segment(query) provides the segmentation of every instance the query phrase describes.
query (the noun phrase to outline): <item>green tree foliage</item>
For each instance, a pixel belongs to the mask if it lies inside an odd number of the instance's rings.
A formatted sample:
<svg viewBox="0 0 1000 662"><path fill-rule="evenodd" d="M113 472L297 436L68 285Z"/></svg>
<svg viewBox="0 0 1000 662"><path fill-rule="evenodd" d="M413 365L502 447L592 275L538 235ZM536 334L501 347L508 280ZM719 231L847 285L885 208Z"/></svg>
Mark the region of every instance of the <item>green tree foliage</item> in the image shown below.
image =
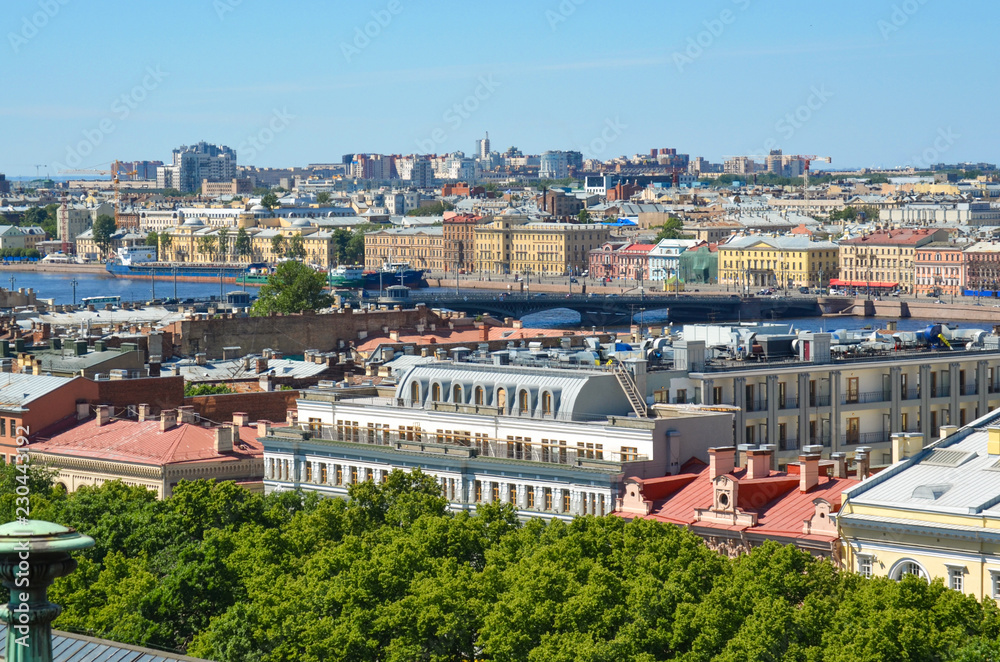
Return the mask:
<svg viewBox="0 0 1000 662"><path fill-rule="evenodd" d="M186 397L235 393L232 388L223 384L195 384L190 382L185 383L184 394Z"/></svg>
<svg viewBox="0 0 1000 662"><path fill-rule="evenodd" d="M318 204L326 204L330 202L331 196L329 192L322 191L317 193L316 199Z"/></svg>
<svg viewBox="0 0 1000 662"><path fill-rule="evenodd" d="M577 222L583 224L592 222L590 214L587 210L581 209L577 215Z"/></svg>
<svg viewBox="0 0 1000 662"><path fill-rule="evenodd" d="M674 217L669 217L665 224L659 227L658 232L654 240L654 244L664 239L682 239L691 238L691 236L684 234L682 230L683 226L683 222L678 218Z"/></svg>
<svg viewBox="0 0 1000 662"><path fill-rule="evenodd" d="M112 243L112 237L117 229L115 218L112 216L102 214L97 217L93 224L92 228L94 241L104 254L108 253Z"/></svg>
<svg viewBox="0 0 1000 662"><path fill-rule="evenodd" d="M710 551L698 537L680 527L647 520L629 522L617 517L582 517L569 522L519 522L510 504L482 505L476 514L448 512L437 480L420 472L391 472L383 483L363 482L349 486L349 500L324 499L295 492L256 495L232 483L180 482L171 497L161 502L150 492L115 481L69 494L51 487L46 474L32 467L32 515L71 526L95 538L95 546L78 554L79 570L53 584L49 597L65 609L54 625L131 643L170 648L221 662L267 662L341 660L641 661L726 662L757 660L812 662L947 660L963 662L1000 660L1000 611L991 599L981 603L936 581L865 579L790 547L768 542L734 561ZM9 506L15 472L0 468L0 507Z"/></svg>
<svg viewBox="0 0 1000 662"><path fill-rule="evenodd" d="M439 201L428 205L422 206L407 212L407 216L420 217L442 215L445 211L450 211L454 209L454 205L443 201Z"/></svg>
<svg viewBox="0 0 1000 662"><path fill-rule="evenodd" d="M234 243L234 250L239 258L246 258L250 256L252 252L252 241L249 234L244 227L240 227L236 233Z"/></svg>
<svg viewBox="0 0 1000 662"><path fill-rule="evenodd" d="M304 241L300 232L291 236L288 241L286 252L286 256L293 259L302 259L306 257L306 250L304 246Z"/></svg>
<svg viewBox="0 0 1000 662"><path fill-rule="evenodd" d="M270 191L261 196L260 204L267 209L270 215L273 216L273 210L280 206L276 194Z"/></svg>
<svg viewBox="0 0 1000 662"><path fill-rule="evenodd" d="M280 257L284 255L286 248L286 242L283 235L277 234L271 239L271 249L275 256Z"/></svg>
<svg viewBox="0 0 1000 662"><path fill-rule="evenodd" d="M272 275L268 276L268 282L261 287L258 297L251 309L251 315L261 316L276 312L288 314L330 306L331 298L325 291L327 279L325 274L299 262L287 261L280 264Z"/></svg>

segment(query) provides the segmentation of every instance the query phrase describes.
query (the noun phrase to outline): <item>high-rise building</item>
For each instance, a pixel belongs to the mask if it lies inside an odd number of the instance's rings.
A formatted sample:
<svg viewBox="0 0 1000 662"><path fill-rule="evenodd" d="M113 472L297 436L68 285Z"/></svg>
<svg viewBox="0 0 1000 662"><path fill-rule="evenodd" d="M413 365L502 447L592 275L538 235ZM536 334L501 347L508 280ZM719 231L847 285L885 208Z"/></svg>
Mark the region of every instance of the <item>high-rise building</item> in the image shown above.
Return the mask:
<svg viewBox="0 0 1000 662"><path fill-rule="evenodd" d="M172 166L161 166L156 168L157 188L175 188L186 193L196 191L205 179L213 181L231 180L237 177L237 153L229 147L209 144L203 141L193 146L183 146L173 151Z"/></svg>
<svg viewBox="0 0 1000 662"><path fill-rule="evenodd" d="M541 155L539 177L543 179L562 179L568 177L568 162L567 153L562 151L550 151L545 152Z"/></svg>
<svg viewBox="0 0 1000 662"><path fill-rule="evenodd" d="M476 142L476 155L479 159L484 160L488 159L490 151L490 142L487 131L484 139L478 140Z"/></svg>
<svg viewBox="0 0 1000 662"><path fill-rule="evenodd" d="M2 173L0 173L0 193L10 193L9 183L6 179L5 175Z"/></svg>
<svg viewBox="0 0 1000 662"><path fill-rule="evenodd" d="M419 188L430 188L433 184L434 176L431 162L425 158L415 157L412 168L410 178L412 185Z"/></svg>

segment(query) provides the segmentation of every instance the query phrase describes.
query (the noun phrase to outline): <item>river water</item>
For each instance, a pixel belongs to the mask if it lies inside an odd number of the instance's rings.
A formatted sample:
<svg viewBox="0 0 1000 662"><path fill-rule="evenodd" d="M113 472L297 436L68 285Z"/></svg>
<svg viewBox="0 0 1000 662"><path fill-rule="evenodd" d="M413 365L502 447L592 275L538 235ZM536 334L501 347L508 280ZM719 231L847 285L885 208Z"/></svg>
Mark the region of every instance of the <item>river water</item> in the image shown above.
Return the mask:
<svg viewBox="0 0 1000 662"><path fill-rule="evenodd" d="M33 288L39 298L54 298L57 305L73 303L72 279L76 278L76 302L87 296L120 296L123 301L146 301L153 298L154 283L149 279L112 278L96 276L89 273L77 274L5 270L0 273L0 286L9 288L13 277L13 288ZM159 298L175 297L181 299L207 297L245 288L238 284L226 283L221 287L218 283L177 282L176 287L171 277L156 280L155 295ZM836 318L807 317L772 320L778 323L789 323L802 330L827 331L842 329L884 328L887 318L840 317ZM523 317L524 326L530 328L579 328L579 314L566 309L555 308ZM649 326L663 325L666 321L666 310L647 310L635 315L634 322ZM906 318L897 321L898 330L918 330L927 326L932 320ZM990 329L990 324L968 322L960 325L966 327ZM259 288L247 285L246 290L255 295ZM628 330L621 327L605 329L609 331Z"/></svg>

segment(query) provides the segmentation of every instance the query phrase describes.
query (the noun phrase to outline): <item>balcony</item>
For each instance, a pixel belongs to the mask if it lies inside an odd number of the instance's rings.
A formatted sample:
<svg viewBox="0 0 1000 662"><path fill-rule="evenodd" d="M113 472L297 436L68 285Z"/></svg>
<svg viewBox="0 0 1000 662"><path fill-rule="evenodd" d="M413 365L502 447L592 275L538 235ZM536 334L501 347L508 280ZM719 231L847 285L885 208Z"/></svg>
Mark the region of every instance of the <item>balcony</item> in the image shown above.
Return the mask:
<svg viewBox="0 0 1000 662"><path fill-rule="evenodd" d="M798 398L793 396L787 396L784 398L779 397L778 402L778 409L793 409L798 408Z"/></svg>
<svg viewBox="0 0 1000 662"><path fill-rule="evenodd" d="M907 389L904 389L901 394L901 398L904 400L915 400L920 398L919 388L911 388Z"/></svg>
<svg viewBox="0 0 1000 662"><path fill-rule="evenodd" d="M764 398L746 402L746 411L763 411L767 409L767 400L768 399Z"/></svg>
<svg viewBox="0 0 1000 662"><path fill-rule="evenodd" d="M841 436L841 443L844 445L867 445L879 443L884 443L890 441L890 432L880 431L878 432L854 433L849 432Z"/></svg>
<svg viewBox="0 0 1000 662"><path fill-rule="evenodd" d="M971 384L967 384L961 385L960 392L961 395L976 395L978 392L977 385L973 383Z"/></svg>
<svg viewBox="0 0 1000 662"><path fill-rule="evenodd" d="M841 400L841 404L863 404L888 401L892 398L888 392L881 391L864 392L845 395Z"/></svg>

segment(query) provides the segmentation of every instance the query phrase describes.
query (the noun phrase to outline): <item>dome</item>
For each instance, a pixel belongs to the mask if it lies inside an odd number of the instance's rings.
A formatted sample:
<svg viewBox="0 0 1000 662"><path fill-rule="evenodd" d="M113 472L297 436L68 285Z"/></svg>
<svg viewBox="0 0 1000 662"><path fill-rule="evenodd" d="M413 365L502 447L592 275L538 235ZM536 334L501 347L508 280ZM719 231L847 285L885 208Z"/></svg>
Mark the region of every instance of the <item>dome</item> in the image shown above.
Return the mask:
<svg viewBox="0 0 1000 662"><path fill-rule="evenodd" d="M257 205L253 205L250 209L251 212L266 211L266 208L259 204L255 204Z"/></svg>
<svg viewBox="0 0 1000 662"><path fill-rule="evenodd" d="M291 227L309 227L310 223L308 219L304 218L299 218L292 222Z"/></svg>
<svg viewBox="0 0 1000 662"><path fill-rule="evenodd" d="M204 226L204 222L200 219L196 217L191 218L186 220L183 223L184 226L192 227L199 226Z"/></svg>

